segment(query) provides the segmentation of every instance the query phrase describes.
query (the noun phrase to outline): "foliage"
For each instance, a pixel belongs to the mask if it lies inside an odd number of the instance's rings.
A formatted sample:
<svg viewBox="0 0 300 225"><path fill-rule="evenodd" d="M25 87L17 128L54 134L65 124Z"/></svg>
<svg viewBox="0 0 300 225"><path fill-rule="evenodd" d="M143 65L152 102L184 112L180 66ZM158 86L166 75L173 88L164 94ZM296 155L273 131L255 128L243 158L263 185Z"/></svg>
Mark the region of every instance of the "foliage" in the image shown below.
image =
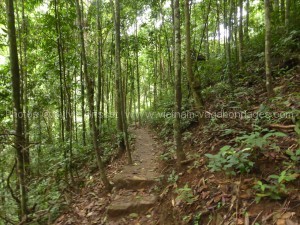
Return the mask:
<svg viewBox="0 0 300 225"><path fill-rule="evenodd" d="M189 186L188 188L188 184L184 184L186 185L182 188L177 188L175 192L179 195L176 198L177 201L181 201L186 203L188 204L192 204L199 198L196 196L194 196L193 191Z"/></svg>
<svg viewBox="0 0 300 225"><path fill-rule="evenodd" d="M266 150L267 147L270 146L274 149L278 149L278 148L274 142L273 144L270 140L271 137L286 137L287 135L281 132L276 132L272 130L271 131L267 129L263 129L257 126L255 126L255 130L249 134L245 134L236 138L236 142L241 144L242 146L246 146L247 148L263 150Z"/></svg>
<svg viewBox="0 0 300 225"><path fill-rule="evenodd" d="M212 172L219 171L225 171L227 175L228 174L234 175L237 173L243 173L247 172L248 173L251 169L253 167L254 163L249 159L251 155L250 152L251 148L245 148L241 150L237 150L234 148L230 146L226 145L221 148L219 152L215 155L209 154L205 154L205 156L209 158L209 162L208 166Z"/></svg>
<svg viewBox="0 0 300 225"><path fill-rule="evenodd" d="M172 172L169 176L167 180L169 182L167 183L175 184L177 181L179 177L176 173L175 170L172 170Z"/></svg>
<svg viewBox="0 0 300 225"><path fill-rule="evenodd" d="M160 159L164 161L169 161L173 159L174 158L175 150L173 147L170 147L170 148L160 155Z"/></svg>
<svg viewBox="0 0 300 225"><path fill-rule="evenodd" d="M289 168L296 170L300 163L300 149L294 150L294 151L290 149L288 149L284 152L290 157L290 161L284 161L283 164L284 164Z"/></svg>
<svg viewBox="0 0 300 225"><path fill-rule="evenodd" d="M264 183L264 182L259 180L255 186L253 187L256 191L256 202L258 202L263 198L268 197L275 200L281 199L282 197L288 193L288 190L285 184L296 179L299 175L300 174L292 173L288 170L284 170L278 175L270 175L268 178L268 183Z"/></svg>

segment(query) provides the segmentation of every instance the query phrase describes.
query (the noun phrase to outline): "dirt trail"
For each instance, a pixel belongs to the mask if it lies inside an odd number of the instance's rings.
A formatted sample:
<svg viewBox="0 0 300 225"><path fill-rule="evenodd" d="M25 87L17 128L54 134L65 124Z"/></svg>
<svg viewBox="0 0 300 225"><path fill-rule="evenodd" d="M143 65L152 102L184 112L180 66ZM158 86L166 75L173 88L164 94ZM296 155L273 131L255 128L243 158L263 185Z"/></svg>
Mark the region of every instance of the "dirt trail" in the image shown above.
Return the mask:
<svg viewBox="0 0 300 225"><path fill-rule="evenodd" d="M114 221L110 224L122 224L122 219L117 223L115 219L119 219L123 216L129 215L131 217L136 217L140 214L145 213L154 206L157 200L157 196L153 193L153 189L159 177L159 173L157 171L158 167L158 163L157 159L159 151L155 144L154 140L147 128L133 130L133 132L136 138L135 143L135 149L132 155L133 157L133 165L128 165L124 166L121 172L115 175L113 181L117 190L113 195L111 204L108 206L107 210L108 218ZM146 218L151 218L150 213Z"/></svg>
<svg viewBox="0 0 300 225"><path fill-rule="evenodd" d="M110 179L114 184L114 188L111 194L104 194L102 182L96 173L93 179L87 182L84 188L81 189L79 193L72 196L72 202L68 204L68 209L58 218L54 224L59 225L75 225L108 224L112 225L133 224L154 224L154 213L152 209L157 203L158 199L155 193L154 189L160 175L158 171L159 166L159 162L158 158L160 151L159 147L156 143L155 139L148 129L144 128L140 128L131 130L135 138L134 143L134 150L132 153L133 165L119 165L126 159L123 157L108 166L107 172Z"/></svg>

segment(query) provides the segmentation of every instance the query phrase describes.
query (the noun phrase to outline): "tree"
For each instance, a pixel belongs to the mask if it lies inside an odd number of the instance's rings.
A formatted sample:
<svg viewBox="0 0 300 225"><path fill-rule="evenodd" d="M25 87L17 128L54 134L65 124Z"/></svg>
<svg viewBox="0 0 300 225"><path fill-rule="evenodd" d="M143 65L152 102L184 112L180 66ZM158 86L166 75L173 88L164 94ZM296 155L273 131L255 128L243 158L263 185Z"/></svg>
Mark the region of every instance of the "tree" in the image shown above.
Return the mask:
<svg viewBox="0 0 300 225"><path fill-rule="evenodd" d="M24 120L24 116L22 107L21 102L21 94L20 83L21 85L19 67L18 54L15 25L14 6L13 0L6 0L7 22L9 42L10 63L10 67L12 78L13 99L15 112L16 125L15 126L15 137L14 146L16 150L17 166L18 183L20 191L20 198L19 202L20 210L20 220L26 222L27 218L28 211L27 200L27 192L26 187L24 165L24 142L25 140L23 126Z"/></svg>
<svg viewBox="0 0 300 225"><path fill-rule="evenodd" d="M185 4L184 8L185 12L185 33L186 53L186 66L187 74L189 85L191 89L195 103L196 108L199 112L203 112L203 108L201 92L201 88L197 81L195 79L193 73L192 63L191 54L191 44L190 19L189 0L185 0ZM199 117L199 119L203 119L201 118ZM196 62L197 64L197 59Z"/></svg>
<svg viewBox="0 0 300 225"><path fill-rule="evenodd" d="M266 85L267 93L269 98L273 96L274 94L272 81L271 70L271 27L270 4L270 0L264 0L265 16L265 65L266 81Z"/></svg>
<svg viewBox="0 0 300 225"><path fill-rule="evenodd" d="M179 0L175 0L174 3L174 19L173 24L174 22L175 44L175 108L174 129L174 137L178 166L181 162L186 159L186 156L183 150L182 143L181 119L181 107L182 103L181 82L181 42L180 21L180 9Z"/></svg>
<svg viewBox="0 0 300 225"><path fill-rule="evenodd" d="M121 64L120 43L120 4L119 0L115 0L115 33L115 68L116 90L116 102L118 113L118 129L122 131L123 137L122 137L124 142L127 153L128 160L128 164L132 164L132 160L131 155L129 143L128 139L127 120L126 116L124 90L122 83Z"/></svg>
<svg viewBox="0 0 300 225"><path fill-rule="evenodd" d="M90 113L91 125L92 126L90 130L92 139L93 141L93 146L97 159L97 164L100 172L101 178L107 190L109 191L113 188L109 182L105 172L105 168L103 162L101 158L100 151L99 138L98 131L96 125L96 120L94 114L94 89L92 81L88 73L87 59L86 57L85 44L83 27L82 20L82 14L81 7L79 3L79 0L76 0L77 19L78 21L80 40L81 47L81 51L83 66L83 71L86 89L87 89L87 96Z"/></svg>
<svg viewBox="0 0 300 225"><path fill-rule="evenodd" d="M290 8L291 2L290 0L286 0L285 15L285 27L288 32L290 21Z"/></svg>
<svg viewBox="0 0 300 225"><path fill-rule="evenodd" d="M242 66L243 62L243 0L239 0L239 63L240 67Z"/></svg>

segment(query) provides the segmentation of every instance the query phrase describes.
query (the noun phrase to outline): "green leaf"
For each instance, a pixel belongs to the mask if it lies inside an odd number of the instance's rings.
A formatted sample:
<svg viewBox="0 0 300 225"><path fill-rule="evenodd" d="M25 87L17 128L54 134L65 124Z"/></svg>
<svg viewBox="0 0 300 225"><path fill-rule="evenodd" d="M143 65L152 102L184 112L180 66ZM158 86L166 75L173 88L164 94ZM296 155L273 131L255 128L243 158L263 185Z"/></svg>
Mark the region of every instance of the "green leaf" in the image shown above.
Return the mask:
<svg viewBox="0 0 300 225"><path fill-rule="evenodd" d="M284 137L288 136L284 133L280 132L276 132L272 133L268 133L264 135L264 139L265 137L266 139L272 136L280 137Z"/></svg>
<svg viewBox="0 0 300 225"><path fill-rule="evenodd" d="M280 177L277 175L270 175L269 178L276 179L276 180Z"/></svg>
<svg viewBox="0 0 300 225"><path fill-rule="evenodd" d="M215 155L209 154L205 154L206 157L211 159L215 157Z"/></svg>
<svg viewBox="0 0 300 225"><path fill-rule="evenodd" d="M227 145L223 146L220 150L221 151L226 151L232 148L231 146Z"/></svg>

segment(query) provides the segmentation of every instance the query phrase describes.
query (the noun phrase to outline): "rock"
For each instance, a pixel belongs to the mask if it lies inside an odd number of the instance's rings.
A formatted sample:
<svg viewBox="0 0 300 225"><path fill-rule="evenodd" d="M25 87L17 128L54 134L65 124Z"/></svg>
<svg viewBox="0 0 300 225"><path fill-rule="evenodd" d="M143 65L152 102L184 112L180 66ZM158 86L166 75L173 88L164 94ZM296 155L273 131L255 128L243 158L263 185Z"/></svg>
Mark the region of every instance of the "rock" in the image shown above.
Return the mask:
<svg viewBox="0 0 300 225"><path fill-rule="evenodd" d="M110 216L116 217L127 214L138 213L144 212L153 207L157 199L157 197L156 196L151 194L152 195L140 196L132 196L134 195L128 196L126 195L118 196L115 198L107 209L107 214Z"/></svg>
<svg viewBox="0 0 300 225"><path fill-rule="evenodd" d="M155 176L145 177L133 174L134 175L126 175L128 176L121 175L117 176L114 178L114 182L116 189L120 189L122 188L135 190L147 187L149 187L155 184L157 181Z"/></svg>

